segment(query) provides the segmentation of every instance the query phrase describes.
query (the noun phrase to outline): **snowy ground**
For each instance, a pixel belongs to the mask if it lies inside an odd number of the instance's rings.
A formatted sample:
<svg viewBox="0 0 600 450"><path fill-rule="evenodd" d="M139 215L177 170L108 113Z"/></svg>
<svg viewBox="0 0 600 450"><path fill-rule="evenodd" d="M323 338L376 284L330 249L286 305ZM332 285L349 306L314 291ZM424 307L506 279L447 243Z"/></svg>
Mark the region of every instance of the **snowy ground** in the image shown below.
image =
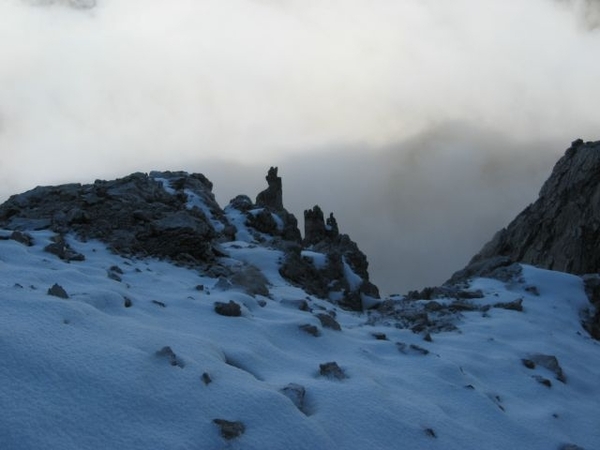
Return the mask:
<svg viewBox="0 0 600 450"><path fill-rule="evenodd" d="M44 251L53 234L33 231L34 245L29 247L13 240L0 240L0 449L29 449L353 449L559 449L567 443L589 450L600 449L600 343L592 340L580 326L579 311L588 305L579 277L524 267L525 284L505 285L495 280L477 279L471 288L483 290L487 297L473 301L482 304L523 299L524 312L493 308L486 312L463 312L456 331L433 334L431 343L407 329L367 325L368 315L345 312L286 283L277 272L281 253L242 241L226 244L232 263L243 261L259 266L271 284L269 298L216 288L217 279L202 276L199 272L152 259L128 259L112 254L100 242L81 242L68 235L70 246L85 255L85 261L67 263ZM214 419L243 422L244 433L232 439L225 439ZM215 314L214 303L232 300L243 306L240 318ZM342 331L323 327L315 314L333 311ZM336 361L347 378L320 375L320 364ZM548 363L540 362L539 355L555 355L566 381ZM47 290L57 282L68 292L68 300L48 295ZM314 336L298 327L307 324L316 326L320 336ZM306 392L302 402L290 399L301 391ZM524 290L525 285L537 287L539 294ZM310 311L298 309L305 299ZM529 369L522 360L531 360Z"/></svg>

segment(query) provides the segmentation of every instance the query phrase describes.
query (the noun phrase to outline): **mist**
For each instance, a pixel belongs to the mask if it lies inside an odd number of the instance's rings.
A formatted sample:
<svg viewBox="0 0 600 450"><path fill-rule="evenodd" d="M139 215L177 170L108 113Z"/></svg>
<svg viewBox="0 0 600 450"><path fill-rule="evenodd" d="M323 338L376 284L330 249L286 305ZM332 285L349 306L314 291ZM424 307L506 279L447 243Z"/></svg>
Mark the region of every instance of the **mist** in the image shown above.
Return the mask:
<svg viewBox="0 0 600 450"><path fill-rule="evenodd" d="M268 166L279 165L286 207L301 220L303 210L317 204L336 215L342 232L348 233L368 256L372 277L385 293L400 292L442 282L463 265L498 230L534 199L554 163L574 139L599 140L600 54L599 2L594 0L531 0L527 2L458 0L451 2L428 0L331 0L326 2L291 0L176 0L0 0L0 171L0 200L38 185L114 178L135 171L184 170L204 173L215 185L214 191L222 207L237 193L253 196L264 187Z"/></svg>

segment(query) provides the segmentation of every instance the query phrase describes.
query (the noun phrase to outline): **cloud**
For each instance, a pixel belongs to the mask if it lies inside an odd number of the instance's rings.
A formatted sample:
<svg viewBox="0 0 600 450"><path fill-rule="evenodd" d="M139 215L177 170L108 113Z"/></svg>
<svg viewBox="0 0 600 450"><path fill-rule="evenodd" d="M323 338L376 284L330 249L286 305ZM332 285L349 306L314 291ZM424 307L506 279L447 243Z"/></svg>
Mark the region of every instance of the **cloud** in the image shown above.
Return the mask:
<svg viewBox="0 0 600 450"><path fill-rule="evenodd" d="M593 139L600 125L596 99L600 96L600 36L591 26L581 27L582 17L595 18L597 2L551 0L503 1L363 0L232 0L225 2L214 0L96 0L87 8L73 8L77 0L51 1L0 0L0 41L0 77L0 198L42 184L110 178L138 170L179 169L202 172L215 182L216 194L250 193L261 188L266 167L279 163L287 184L286 194L296 214L316 203L349 219L340 221L358 242L365 238L374 270L379 274L402 270L414 283L402 281L400 288L416 283L422 270L443 274L456 268L451 256L476 248L490 229L504 225L504 211L516 211L544 177L549 162L575 138ZM447 229L458 228L463 235L443 244L443 233L432 224L445 220ZM398 276L378 275L389 286ZM370 227L376 227L382 239L375 243Z"/></svg>

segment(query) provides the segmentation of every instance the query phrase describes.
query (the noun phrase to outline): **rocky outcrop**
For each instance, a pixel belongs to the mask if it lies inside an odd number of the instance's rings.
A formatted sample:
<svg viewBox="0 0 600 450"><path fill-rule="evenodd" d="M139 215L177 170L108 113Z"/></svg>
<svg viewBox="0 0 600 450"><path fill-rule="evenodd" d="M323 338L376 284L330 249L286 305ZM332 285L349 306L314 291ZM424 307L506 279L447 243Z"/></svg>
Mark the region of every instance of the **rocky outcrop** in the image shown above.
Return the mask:
<svg viewBox="0 0 600 450"><path fill-rule="evenodd" d="M360 250L355 242L350 239L348 235L339 233L337 222L332 213L325 223L323 212L318 205L313 208L305 211L305 238L303 242L303 247L289 250L286 256L286 260L280 271L281 275L295 283L304 287L309 293L326 298L346 309L361 311L379 298L378 288L369 281L368 264L366 257ZM322 263L315 261L318 256L324 257Z"/></svg>
<svg viewBox="0 0 600 450"><path fill-rule="evenodd" d="M256 202L257 207L262 207L271 209L275 211L280 211L284 209L283 205L282 184L282 179L278 175L278 167L271 167L268 172L266 179L268 187L257 195Z"/></svg>
<svg viewBox="0 0 600 450"><path fill-rule="evenodd" d="M282 181L276 167L271 167L266 177L268 187L258 194L255 203L247 196L238 194L223 211L214 199L211 182L203 175L180 172L165 172L137 173L112 181L97 181L92 184L68 184L50 187L39 187L11 198L0 206L0 228L14 230L13 234L27 245L25 230L49 229L57 234L45 250L68 262L84 258L71 248L65 237L71 232L81 239L100 239L117 253L129 256L152 256L198 268L208 275L220 279L215 287L222 289L239 289L251 295L269 296L269 282L258 269L248 264L233 267L225 261L227 254L221 244L239 239L249 241L251 245L267 246L284 252L280 272L285 279L310 293L352 310L362 310L367 296L370 303L379 298L378 290L369 280L367 259L348 235L340 234L333 214L325 221L322 212L318 206L306 212L306 239L302 239L297 219L283 207ZM110 270L109 276L119 282L121 277Z"/></svg>
<svg viewBox="0 0 600 450"><path fill-rule="evenodd" d="M231 229L212 193L212 184L202 174L189 174L182 172L154 172L150 174L137 173L112 181L97 181L91 185L71 184L52 187L38 187L21 195L13 196L0 207L0 227L17 230L26 229L50 229L61 235L68 232L74 232L82 238L96 238L108 243L114 250L121 254L144 255L168 258L181 263L193 263L209 261L214 258L213 245L217 238L226 236Z"/></svg>
<svg viewBox="0 0 600 450"><path fill-rule="evenodd" d="M275 245L280 245L284 246L290 243L298 244L302 241L296 217L285 209L283 205L282 179L277 175L278 169L271 166L266 177L268 187L257 195L255 204L245 195L239 195L231 200L227 208L233 208L243 213L245 217L245 225L249 227L254 234L254 238L258 241L276 239Z"/></svg>
<svg viewBox="0 0 600 450"><path fill-rule="evenodd" d="M596 273L600 268L600 253L598 249L600 245L600 142L585 142L576 139L555 166L550 177L543 186L537 200L517 216L508 226L497 233L471 261L467 267L467 272L474 266L492 258L504 257L513 262L521 262L544 268L577 274Z"/></svg>

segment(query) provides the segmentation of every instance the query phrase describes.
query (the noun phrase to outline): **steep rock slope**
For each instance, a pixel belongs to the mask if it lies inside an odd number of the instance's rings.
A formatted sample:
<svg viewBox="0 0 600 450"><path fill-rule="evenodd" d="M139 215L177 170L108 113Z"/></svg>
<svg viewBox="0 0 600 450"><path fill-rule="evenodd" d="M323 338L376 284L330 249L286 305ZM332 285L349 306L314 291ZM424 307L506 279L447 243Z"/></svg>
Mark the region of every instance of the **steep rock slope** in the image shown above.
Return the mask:
<svg viewBox="0 0 600 450"><path fill-rule="evenodd" d="M586 143L577 139L555 166L551 175L540 191L539 198L516 217L508 226L497 233L470 262L468 267L472 267L484 260L499 256L506 257L514 262L522 262L544 268L578 274L595 273L600 270L600 183L600 141Z"/></svg>
<svg viewBox="0 0 600 450"><path fill-rule="evenodd" d="M583 275L589 299L593 306L583 319L587 331L596 339L600 339L600 155L600 141L585 143L579 139L574 142L555 166L548 180L544 183L537 200L523 211L505 228L501 230L476 254L465 268L455 273L446 284L452 285L476 276L504 277L511 269L512 264L520 262L554 270Z"/></svg>

